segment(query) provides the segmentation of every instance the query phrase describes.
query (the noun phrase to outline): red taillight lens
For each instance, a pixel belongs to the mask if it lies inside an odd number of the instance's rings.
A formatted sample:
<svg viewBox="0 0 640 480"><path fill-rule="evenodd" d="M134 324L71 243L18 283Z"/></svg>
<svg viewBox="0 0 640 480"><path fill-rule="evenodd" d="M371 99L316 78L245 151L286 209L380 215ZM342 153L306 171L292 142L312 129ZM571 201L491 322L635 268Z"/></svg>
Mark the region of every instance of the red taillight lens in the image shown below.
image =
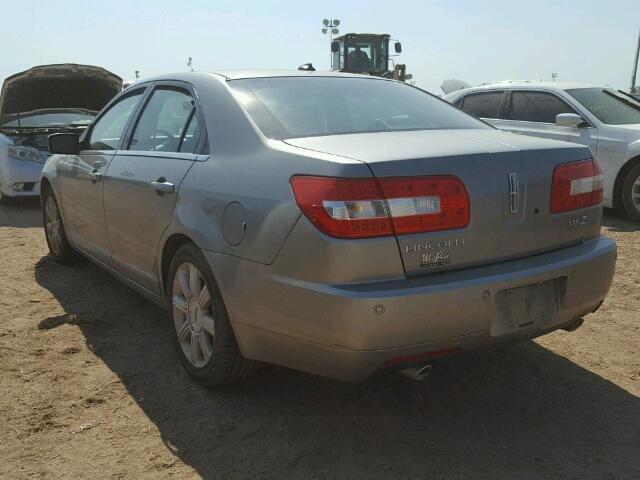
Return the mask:
<svg viewBox="0 0 640 480"><path fill-rule="evenodd" d="M290 181L297 204L310 221L325 234L340 238L362 238L416 233L465 227L469 221L469 200L463 184L458 178L450 176L418 177L396 177L376 179L343 178L295 176Z"/></svg>
<svg viewBox="0 0 640 480"><path fill-rule="evenodd" d="M383 178L379 180L384 196L387 200L395 231L398 235L451 229L465 227L469 221L469 199L462 181L452 176L433 176L435 177L399 178Z"/></svg>
<svg viewBox="0 0 640 480"><path fill-rule="evenodd" d="M559 165L555 168L553 176L550 207L551 213L560 213L600 204L603 198L603 177L602 172L596 160L592 159L583 161Z"/></svg>

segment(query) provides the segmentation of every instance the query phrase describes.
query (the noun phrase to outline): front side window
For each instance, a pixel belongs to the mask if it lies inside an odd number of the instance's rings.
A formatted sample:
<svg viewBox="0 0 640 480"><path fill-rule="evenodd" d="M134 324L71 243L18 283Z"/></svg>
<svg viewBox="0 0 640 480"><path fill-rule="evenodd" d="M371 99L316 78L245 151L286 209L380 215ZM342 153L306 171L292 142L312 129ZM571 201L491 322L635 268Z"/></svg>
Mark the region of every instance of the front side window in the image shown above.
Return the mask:
<svg viewBox="0 0 640 480"><path fill-rule="evenodd" d="M231 80L229 84L236 98L245 108L264 135L274 139L343 134L396 131L448 129L480 129L491 128L447 103L421 90L402 83L378 79L338 77L274 77Z"/></svg>
<svg viewBox="0 0 640 480"><path fill-rule="evenodd" d="M167 88L160 88L155 90L145 107L136 125L130 142L129 149L138 151L183 152L191 146L191 154L195 148L194 140L199 136L199 128L195 113L195 103L191 95L186 91Z"/></svg>
<svg viewBox="0 0 640 480"><path fill-rule="evenodd" d="M97 121L92 129L89 139L90 150L114 150L118 148L126 127L131 116L136 108L144 90L139 90L128 95L116 103Z"/></svg>
<svg viewBox="0 0 640 480"><path fill-rule="evenodd" d="M556 115L563 113L577 113L568 104L553 94L541 92L515 91L512 92L510 113L508 118L512 120L547 123L556 123Z"/></svg>
<svg viewBox="0 0 640 480"><path fill-rule="evenodd" d="M578 101L603 123L613 125L640 124L640 102L635 102L631 98L623 96L611 89L593 88L581 88L566 90L566 92Z"/></svg>
<svg viewBox="0 0 640 480"><path fill-rule="evenodd" d="M462 99L461 108L475 116L481 118L489 118L494 119L498 118L498 113L500 104L504 95L504 91L496 91L494 92L489 92L473 93L466 96Z"/></svg>

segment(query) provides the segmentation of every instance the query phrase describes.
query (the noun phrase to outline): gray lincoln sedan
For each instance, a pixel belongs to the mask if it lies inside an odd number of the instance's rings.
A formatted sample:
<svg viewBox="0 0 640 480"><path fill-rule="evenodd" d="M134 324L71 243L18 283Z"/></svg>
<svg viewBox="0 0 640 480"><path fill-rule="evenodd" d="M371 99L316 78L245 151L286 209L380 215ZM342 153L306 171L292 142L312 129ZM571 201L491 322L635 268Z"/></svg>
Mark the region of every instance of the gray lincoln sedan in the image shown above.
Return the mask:
<svg viewBox="0 0 640 480"><path fill-rule="evenodd" d="M126 89L107 106L80 138L67 132L49 137L52 155L45 165L41 186L45 231L52 258L63 264L82 253L139 292L167 308L171 334L181 361L191 375L209 386L234 381L250 374L263 361L344 380L360 381L382 367L397 368L418 379L434 359L470 349L527 339L561 328L572 331L604 301L614 273L617 245L601 235L602 174L588 147L501 132L416 87L385 79L328 72L238 72L186 73L153 78Z"/></svg>

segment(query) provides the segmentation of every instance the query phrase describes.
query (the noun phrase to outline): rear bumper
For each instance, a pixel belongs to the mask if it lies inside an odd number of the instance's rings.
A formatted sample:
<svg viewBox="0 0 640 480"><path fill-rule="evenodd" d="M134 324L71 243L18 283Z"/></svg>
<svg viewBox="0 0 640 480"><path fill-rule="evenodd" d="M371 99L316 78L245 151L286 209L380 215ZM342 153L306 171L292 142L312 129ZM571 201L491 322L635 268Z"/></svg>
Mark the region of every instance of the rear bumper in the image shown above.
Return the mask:
<svg viewBox="0 0 640 480"><path fill-rule="evenodd" d="M612 281L616 258L616 244L609 239L601 237L582 244L543 254L497 264L407 279L342 285L331 285L302 281L272 274L273 267L213 253L205 253L219 282L241 351L247 357L343 380L362 380L386 363L399 358L442 350L459 349L464 350L530 338L568 325L576 318L591 312L604 300ZM528 298L519 305L505 304L505 292L528 285L540 285L539 294L530 294L531 290L519 290L513 298ZM544 297L530 302L528 296ZM528 318L510 318L523 315Z"/></svg>

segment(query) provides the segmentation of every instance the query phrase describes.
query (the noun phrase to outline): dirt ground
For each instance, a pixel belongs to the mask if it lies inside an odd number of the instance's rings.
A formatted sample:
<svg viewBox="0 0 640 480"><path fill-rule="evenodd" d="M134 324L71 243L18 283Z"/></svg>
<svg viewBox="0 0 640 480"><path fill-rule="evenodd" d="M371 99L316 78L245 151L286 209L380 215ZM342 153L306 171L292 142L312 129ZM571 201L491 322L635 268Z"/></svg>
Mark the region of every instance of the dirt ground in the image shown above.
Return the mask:
<svg viewBox="0 0 640 480"><path fill-rule="evenodd" d="M430 378L419 384L393 374L379 374L362 385L346 384L267 365L254 379L222 389L208 390L193 383L176 360L161 311L88 262L69 267L58 266L47 258L37 203L23 202L0 209L0 478L50 477L181 478L314 478L579 479L640 479L640 227L608 212L604 231L619 243L619 257L615 282L604 306L575 333L559 332L505 351L471 353L436 365Z"/></svg>

